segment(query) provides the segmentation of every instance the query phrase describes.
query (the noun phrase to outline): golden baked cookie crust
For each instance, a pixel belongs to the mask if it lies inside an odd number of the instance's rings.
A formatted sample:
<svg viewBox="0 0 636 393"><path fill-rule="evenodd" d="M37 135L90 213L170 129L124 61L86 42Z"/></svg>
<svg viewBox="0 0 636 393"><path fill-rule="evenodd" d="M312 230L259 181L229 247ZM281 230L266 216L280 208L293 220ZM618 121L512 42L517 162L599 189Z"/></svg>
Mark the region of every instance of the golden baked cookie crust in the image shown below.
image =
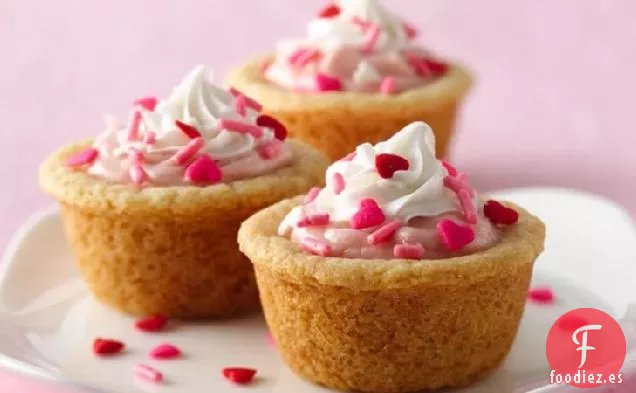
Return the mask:
<svg viewBox="0 0 636 393"><path fill-rule="evenodd" d="M415 121L426 121L435 131L438 157L445 156L453 132L458 103L471 87L471 78L465 70L458 65L452 65L446 75L419 88L389 96L379 93L339 92L330 92L318 94L308 94L296 93L277 86L264 79L261 72L262 64L272 59L270 55L261 57L232 71L227 78L227 83L263 104L265 111L276 117L288 126L291 135L312 145L324 152L332 160L337 160L355 149L355 147L364 142L376 143L389 138L394 132Z"/></svg>
<svg viewBox="0 0 636 393"><path fill-rule="evenodd" d="M283 216L299 203L297 199L283 201L254 215L245 222L239 231L239 246L254 264L261 299L268 324L286 362L299 376L332 388L377 393L404 393L436 388L467 385L495 370L507 356L516 335L524 307L534 261L543 249L545 229L541 221L515 205L521 216L517 224L505 229L501 242L489 249L467 256L438 260L369 260L319 257L306 253L288 239L277 236L276 229Z"/></svg>
<svg viewBox="0 0 636 393"><path fill-rule="evenodd" d="M41 187L60 202L65 230L79 268L89 287L98 299L122 311L136 315L162 315L174 318L223 317L255 310L259 307L252 266L236 247L236 235L241 222L255 212L282 199L305 192L313 186L322 184L327 160L312 148L290 140L293 158L291 164L261 177L204 187L170 187L135 189L132 185L114 184L93 177L80 170L69 169L65 164L66 158L89 144L70 145L55 152L41 165L39 178Z"/></svg>

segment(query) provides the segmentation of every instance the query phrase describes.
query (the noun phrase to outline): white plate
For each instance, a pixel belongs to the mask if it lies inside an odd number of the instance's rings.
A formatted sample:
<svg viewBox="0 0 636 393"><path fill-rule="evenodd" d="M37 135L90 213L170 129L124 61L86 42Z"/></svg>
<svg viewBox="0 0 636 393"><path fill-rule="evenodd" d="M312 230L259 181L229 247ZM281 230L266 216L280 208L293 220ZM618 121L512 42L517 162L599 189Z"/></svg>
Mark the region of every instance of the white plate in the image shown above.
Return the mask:
<svg viewBox="0 0 636 393"><path fill-rule="evenodd" d="M70 385L87 387L91 391L129 393L145 390L169 393L190 393L229 392L238 390L222 378L220 369L234 365L258 368L260 378L250 392L312 393L329 391L298 380L281 362L275 349L267 342L267 329L260 316L228 321L179 325L169 332L158 334L140 334L133 329L133 319L95 303L88 295L75 270L63 233L57 209L49 209L36 215L20 230L11 244L0 267L0 361L5 366L23 372L51 378ZM604 198L563 189L522 189L494 193L499 197L517 202L541 217L547 224L548 232L546 248L535 269L534 284L550 284L559 298L557 304L549 306L528 305L513 351L501 369L490 378L462 392L508 392L569 390L545 386L549 372L545 354L545 338L552 323L564 312L579 307L594 307L604 310L621 321L627 334L630 357L636 349L636 294L636 229L628 214L621 208ZM121 338L129 347L127 354L113 359L96 359L91 352L91 340L98 336ZM145 354L153 345L167 340L181 347L187 356L181 360L158 362L149 360ZM167 384L155 386L134 380L132 366L142 362L161 369L167 378Z"/></svg>

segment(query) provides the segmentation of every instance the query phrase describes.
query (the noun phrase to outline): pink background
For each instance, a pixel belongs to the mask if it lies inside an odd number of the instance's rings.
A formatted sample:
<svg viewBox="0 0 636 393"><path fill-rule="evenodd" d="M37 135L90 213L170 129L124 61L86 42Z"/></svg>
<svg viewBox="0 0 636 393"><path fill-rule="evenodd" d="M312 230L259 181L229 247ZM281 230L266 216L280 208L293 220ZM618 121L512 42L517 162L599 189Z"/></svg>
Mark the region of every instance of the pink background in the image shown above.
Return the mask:
<svg viewBox="0 0 636 393"><path fill-rule="evenodd" d="M526 185L556 185L580 188L608 195L636 214L636 134L634 126L636 87L636 22L636 3L632 0L556 0L552 1L464 0L385 0L422 29L422 42L442 55L463 59L472 69L478 82L466 104L452 156L457 164L471 175L474 183L484 189ZM80 0L35 1L5 0L0 1L0 117L5 143L0 161L0 246L2 250L21 222L36 209L53 202L38 190L36 182L37 166L49 151L68 141L91 136L102 128L102 113L111 112L124 116L131 101L139 95L156 94L163 97L194 64L205 62L214 67L219 82L229 68L252 54L270 49L278 38L303 35L305 22L324 1L268 0L183 0L179 2ZM16 385L11 378L0 376L0 391L16 393L35 391L31 387Z"/></svg>

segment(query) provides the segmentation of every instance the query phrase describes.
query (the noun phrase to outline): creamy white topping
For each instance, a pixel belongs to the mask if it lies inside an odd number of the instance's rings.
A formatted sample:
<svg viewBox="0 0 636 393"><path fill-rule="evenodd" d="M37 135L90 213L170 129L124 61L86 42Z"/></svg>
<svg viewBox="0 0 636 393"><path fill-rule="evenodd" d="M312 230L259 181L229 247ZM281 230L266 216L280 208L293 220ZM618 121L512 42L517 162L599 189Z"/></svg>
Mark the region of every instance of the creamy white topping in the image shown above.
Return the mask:
<svg viewBox="0 0 636 393"><path fill-rule="evenodd" d="M208 82L209 71L206 66L199 65L189 73L173 91L169 98L159 103L154 110L141 110L141 119L138 130L138 137L131 138L129 128L112 126L97 138L94 146L99 150L99 156L87 170L90 174L119 182L135 182L130 173L138 165L149 183L160 185L177 185L190 183L184 176L188 163L203 155L207 155L214 160L223 172L223 180L233 180L263 174L289 161L291 153L286 145L282 144L276 157L262 158L259 149L276 142L274 130L267 127L259 127L262 135L256 136L248 132L238 132L221 127L221 121L232 120L255 127L259 112L248 106L244 108L244 113L238 113L234 96ZM183 162L177 162L174 155L180 152L195 139L187 134L177 125L178 121L195 128L202 140L201 145L191 157Z"/></svg>

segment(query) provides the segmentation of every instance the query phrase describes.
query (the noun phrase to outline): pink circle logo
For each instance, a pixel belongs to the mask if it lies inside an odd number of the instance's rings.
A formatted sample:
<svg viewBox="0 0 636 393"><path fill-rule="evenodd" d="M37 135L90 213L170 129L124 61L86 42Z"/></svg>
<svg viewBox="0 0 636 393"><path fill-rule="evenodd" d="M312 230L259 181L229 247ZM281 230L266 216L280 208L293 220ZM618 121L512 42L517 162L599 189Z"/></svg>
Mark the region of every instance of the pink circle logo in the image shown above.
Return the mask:
<svg viewBox="0 0 636 393"><path fill-rule="evenodd" d="M605 312L591 308L581 308L569 312L560 317L552 327L548 335L546 345L546 355L552 370L550 376L550 383L566 384L576 387L587 388L610 384L622 383L622 376L619 372L625 360L626 354L626 341L624 333L617 321Z"/></svg>

